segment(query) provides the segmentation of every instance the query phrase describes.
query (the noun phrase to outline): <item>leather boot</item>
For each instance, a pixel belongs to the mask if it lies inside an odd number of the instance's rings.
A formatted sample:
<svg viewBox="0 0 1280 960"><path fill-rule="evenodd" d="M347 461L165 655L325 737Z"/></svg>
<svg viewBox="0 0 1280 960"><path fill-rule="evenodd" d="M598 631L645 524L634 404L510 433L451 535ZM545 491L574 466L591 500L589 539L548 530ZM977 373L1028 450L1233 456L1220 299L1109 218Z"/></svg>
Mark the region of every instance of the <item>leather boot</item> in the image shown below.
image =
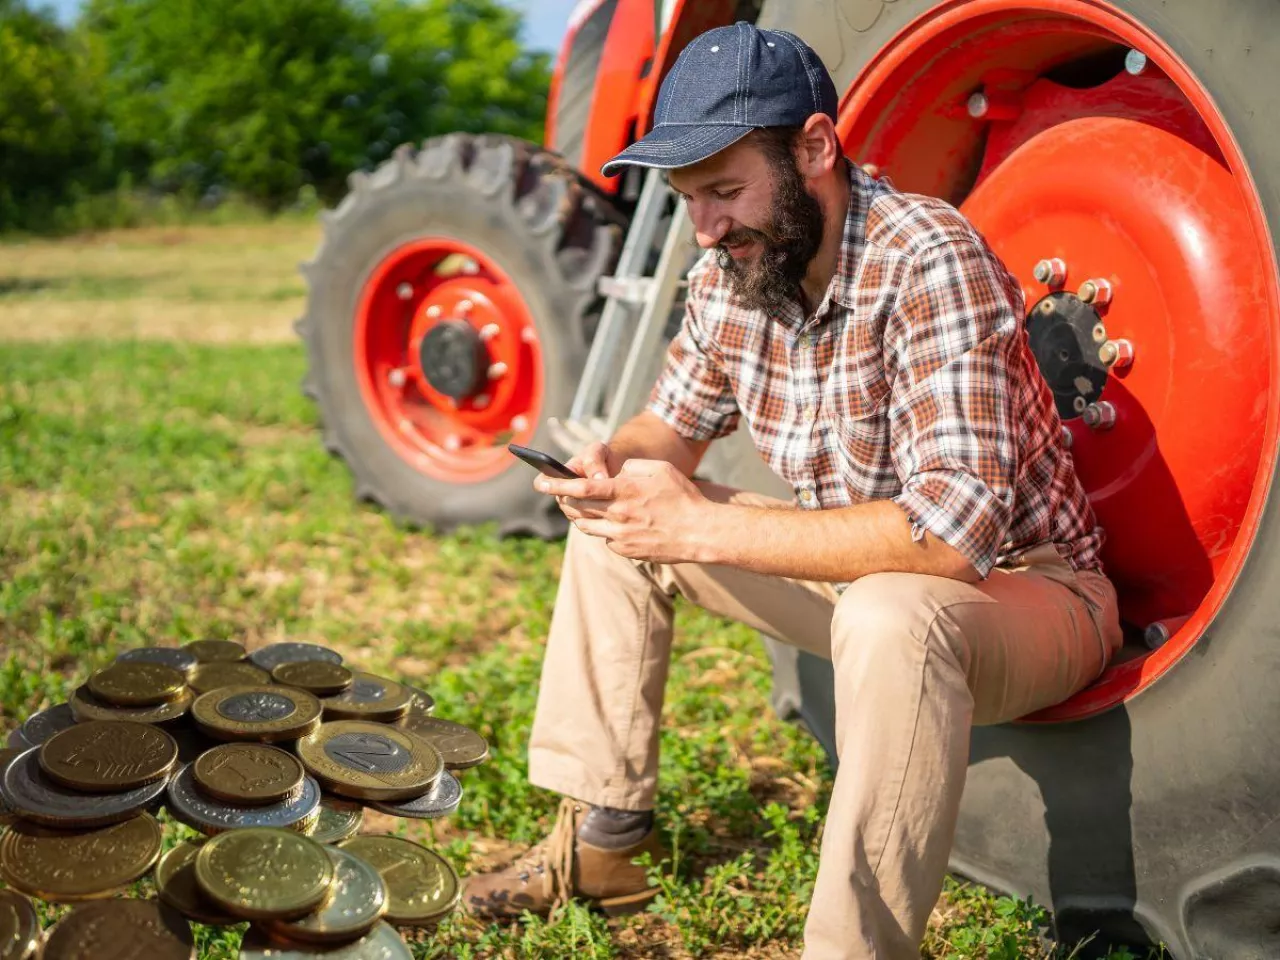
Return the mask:
<svg viewBox="0 0 1280 960"><path fill-rule="evenodd" d="M492 919L515 919L524 911L545 917L575 897L611 915L639 912L658 894L659 888L649 886L645 869L630 862L647 851L656 865L667 857L654 828L635 845L615 850L595 846L578 838L578 829L590 806L566 797L561 804L551 835L525 852L513 865L501 870L469 878L462 899L464 909L476 916Z"/></svg>

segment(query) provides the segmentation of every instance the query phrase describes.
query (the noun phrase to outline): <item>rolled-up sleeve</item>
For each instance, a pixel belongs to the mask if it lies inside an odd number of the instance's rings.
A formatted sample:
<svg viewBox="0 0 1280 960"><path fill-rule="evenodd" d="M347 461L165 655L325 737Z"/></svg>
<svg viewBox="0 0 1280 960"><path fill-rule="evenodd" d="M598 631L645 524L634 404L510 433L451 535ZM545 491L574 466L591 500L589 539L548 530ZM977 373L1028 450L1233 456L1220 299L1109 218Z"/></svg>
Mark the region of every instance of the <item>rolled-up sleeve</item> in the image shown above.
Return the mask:
<svg viewBox="0 0 1280 960"><path fill-rule="evenodd" d="M714 338L704 329L703 314L716 306L708 302L708 296L722 295L710 290L697 271L690 274L690 292L681 329L669 345L663 369L651 391L646 407L685 438L696 441L717 439L733 432L738 426L740 412Z"/></svg>
<svg viewBox="0 0 1280 960"><path fill-rule="evenodd" d="M907 513L917 540L926 531L960 551L984 578L990 573L1010 526L1018 467L1016 411L1012 407L1010 369L1018 369L1017 352L1022 350L1021 295L998 260L976 241L950 240L921 252L910 266L886 334L886 357L891 366L890 441L894 466L903 488L893 500Z"/></svg>

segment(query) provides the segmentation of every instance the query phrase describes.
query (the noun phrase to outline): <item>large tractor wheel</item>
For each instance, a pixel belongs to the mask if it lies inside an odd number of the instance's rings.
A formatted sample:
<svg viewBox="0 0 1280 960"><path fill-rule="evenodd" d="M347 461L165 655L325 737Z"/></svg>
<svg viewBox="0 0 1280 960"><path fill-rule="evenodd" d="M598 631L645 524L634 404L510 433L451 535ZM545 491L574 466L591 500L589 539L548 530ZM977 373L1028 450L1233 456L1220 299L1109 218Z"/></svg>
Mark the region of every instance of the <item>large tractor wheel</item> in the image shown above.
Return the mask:
<svg viewBox="0 0 1280 960"><path fill-rule="evenodd" d="M846 150L857 162L875 164L901 189L948 198L972 219L1024 286L1031 346L1056 395L1079 473L1109 537L1103 560L1118 589L1129 642L1121 658L1089 689L1065 704L1012 724L976 730L952 865L961 873L1052 906L1063 943L1098 932L1094 943L1164 941L1178 958L1280 958L1280 752L1270 740L1280 723L1280 500L1272 494L1280 413L1280 290L1273 239L1280 223L1280 11L1272 0L894 0L820 0L803 4L770 0L759 23L794 30L819 50L845 92L840 127ZM812 670L794 693L814 718L830 708L831 692Z"/></svg>
<svg viewBox="0 0 1280 960"><path fill-rule="evenodd" d="M549 538L563 535L566 521L554 502L532 490L530 471L505 450L507 441L549 449L545 418L567 414L602 303L596 281L613 266L621 244L624 219L562 159L531 144L508 137L455 134L428 141L418 150L405 146L373 174L353 176L349 196L326 217L323 241L315 259L303 269L310 287L307 313L297 326L310 358L303 390L319 404L327 448L345 459L355 475L357 496L379 504L398 517L443 531L459 524L497 520L503 533L521 532Z"/></svg>

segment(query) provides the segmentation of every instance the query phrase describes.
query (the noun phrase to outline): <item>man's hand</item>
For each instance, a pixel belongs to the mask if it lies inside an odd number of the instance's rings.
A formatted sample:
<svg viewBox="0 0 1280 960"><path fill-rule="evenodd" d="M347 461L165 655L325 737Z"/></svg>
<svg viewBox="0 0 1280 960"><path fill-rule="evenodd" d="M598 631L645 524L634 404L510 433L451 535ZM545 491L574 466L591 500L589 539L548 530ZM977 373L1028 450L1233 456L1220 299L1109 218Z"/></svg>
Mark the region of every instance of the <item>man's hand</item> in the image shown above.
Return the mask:
<svg viewBox="0 0 1280 960"><path fill-rule="evenodd" d="M621 464L617 455L612 452L607 444L598 441L590 444L572 458L565 462L566 466L586 478L611 478L617 475Z"/></svg>
<svg viewBox="0 0 1280 960"><path fill-rule="evenodd" d="M667 461L628 459L614 478L565 480L541 477L535 481L536 490L556 496L564 513L582 533L603 538L613 552L629 558L664 563L699 561L705 511L710 503L692 482Z"/></svg>

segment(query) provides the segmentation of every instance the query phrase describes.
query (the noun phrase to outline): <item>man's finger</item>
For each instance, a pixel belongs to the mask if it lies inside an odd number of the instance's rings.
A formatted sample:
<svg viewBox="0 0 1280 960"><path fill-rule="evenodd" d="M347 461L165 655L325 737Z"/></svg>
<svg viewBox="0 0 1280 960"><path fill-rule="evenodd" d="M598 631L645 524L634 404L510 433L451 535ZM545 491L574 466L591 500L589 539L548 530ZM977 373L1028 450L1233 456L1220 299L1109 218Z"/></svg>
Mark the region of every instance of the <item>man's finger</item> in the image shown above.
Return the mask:
<svg viewBox="0 0 1280 960"><path fill-rule="evenodd" d="M602 500L567 498L561 498L562 509L573 511L575 515L593 518L604 517L614 501Z"/></svg>
<svg viewBox="0 0 1280 960"><path fill-rule="evenodd" d="M567 497L579 499L597 499L610 500L616 497L616 481L612 479L599 480L583 479L563 479L541 476L535 480L535 488L540 492L559 497Z"/></svg>
<svg viewBox="0 0 1280 960"><path fill-rule="evenodd" d="M620 536L622 529L620 525L613 521L599 518L583 518L573 522L580 531L589 535L606 539L615 539Z"/></svg>
<svg viewBox="0 0 1280 960"><path fill-rule="evenodd" d="M626 460L619 472L619 476L652 476L668 468L671 464L663 460L637 459Z"/></svg>

